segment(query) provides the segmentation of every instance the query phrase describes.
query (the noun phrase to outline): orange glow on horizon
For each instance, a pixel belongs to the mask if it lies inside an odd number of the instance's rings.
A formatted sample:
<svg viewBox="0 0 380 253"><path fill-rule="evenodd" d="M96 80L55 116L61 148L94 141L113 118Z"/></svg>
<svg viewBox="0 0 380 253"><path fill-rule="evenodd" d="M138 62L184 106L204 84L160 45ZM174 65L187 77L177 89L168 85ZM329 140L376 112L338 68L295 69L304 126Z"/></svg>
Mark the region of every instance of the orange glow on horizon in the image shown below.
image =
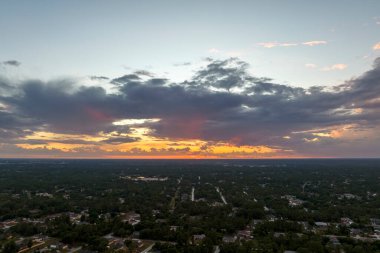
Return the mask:
<svg viewBox="0 0 380 253"><path fill-rule="evenodd" d="M132 132L128 134L116 133L106 133L101 132L93 136L87 135L64 134L48 132L36 132L21 139L23 142L15 145L21 149L39 151L52 151L65 153L65 155L80 155L92 157L114 158L149 159L207 159L230 158L250 158L269 157L277 155L280 149L262 145L238 145L227 142L211 142L199 139L180 139L158 138L151 135L152 133L149 128L132 128ZM136 141L121 143L107 143L106 140L115 137L128 137L137 138ZM36 143L31 142L36 141Z"/></svg>

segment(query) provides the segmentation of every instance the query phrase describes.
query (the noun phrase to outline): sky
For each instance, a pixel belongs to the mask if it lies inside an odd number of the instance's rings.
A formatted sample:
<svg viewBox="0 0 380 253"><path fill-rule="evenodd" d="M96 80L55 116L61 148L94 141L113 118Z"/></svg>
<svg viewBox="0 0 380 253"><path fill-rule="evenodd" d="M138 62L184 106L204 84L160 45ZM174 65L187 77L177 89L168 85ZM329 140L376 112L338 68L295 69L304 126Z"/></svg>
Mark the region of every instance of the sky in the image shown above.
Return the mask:
<svg viewBox="0 0 380 253"><path fill-rule="evenodd" d="M290 158L323 157L380 157L380 12L380 2L376 0L362 0L308 1L300 0L262 1L248 0L226 1L222 0L182 1L175 0L107 1L4 0L0 2L0 157L71 158Z"/></svg>

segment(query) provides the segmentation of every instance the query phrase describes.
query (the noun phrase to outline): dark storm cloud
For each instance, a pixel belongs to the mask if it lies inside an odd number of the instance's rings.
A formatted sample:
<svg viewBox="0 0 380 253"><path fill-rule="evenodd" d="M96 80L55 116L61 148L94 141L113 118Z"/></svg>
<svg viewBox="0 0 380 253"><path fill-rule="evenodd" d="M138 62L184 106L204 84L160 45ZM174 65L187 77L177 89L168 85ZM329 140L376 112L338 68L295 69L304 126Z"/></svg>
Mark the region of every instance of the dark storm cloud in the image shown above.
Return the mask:
<svg viewBox="0 0 380 253"><path fill-rule="evenodd" d="M43 125L48 126L51 130L66 133L94 133L107 126L113 121L113 116L114 106L118 106L119 102L117 98L108 96L103 88L99 87L82 87L75 91L71 91L71 85L63 81L59 81L48 83L44 83L40 81L26 81L21 85L19 94L11 97L0 98L0 102L7 104L12 106L12 115L25 115L38 121L39 125Z"/></svg>
<svg viewBox="0 0 380 253"><path fill-rule="evenodd" d="M128 74L114 79L110 82L117 85L121 85L126 83L139 81L141 79L138 75L134 74Z"/></svg>
<svg viewBox="0 0 380 253"><path fill-rule="evenodd" d="M101 142L103 142L109 144L120 144L134 142L141 140L138 138L126 136L121 136L119 137L115 137L109 138Z"/></svg>
<svg viewBox="0 0 380 253"><path fill-rule="evenodd" d="M145 70L138 70L133 73L140 76L154 77L154 74L152 72Z"/></svg>
<svg viewBox="0 0 380 253"><path fill-rule="evenodd" d="M90 76L91 81L92 80L105 81L109 80L109 78L104 76Z"/></svg>
<svg viewBox="0 0 380 253"><path fill-rule="evenodd" d="M253 79L246 71L248 64L235 58L231 58L226 60L220 61L212 61L208 64L206 68L199 71L198 72L191 82L192 85L199 86L208 86L210 87L227 89L228 90L234 87L242 87L248 81L252 81Z"/></svg>
<svg viewBox="0 0 380 253"><path fill-rule="evenodd" d="M40 122L37 121L37 120L26 117L20 116L22 115L17 115L12 112L5 111L0 105L0 143L14 143L18 138L30 133L38 128Z"/></svg>
<svg viewBox="0 0 380 253"><path fill-rule="evenodd" d="M379 115L379 102L371 101L379 97L379 65L377 60L373 69L365 73L360 77L350 81L333 91L328 91L322 87L313 87L309 89L299 88L273 83L271 79L251 77L246 71L246 63L233 59L222 61L213 61L204 69L198 72L193 79L182 84L154 87L143 82L135 83L127 83L120 87L120 91L125 95L131 107L138 108L135 112L138 117L158 117L164 119L155 126L156 134L165 137L176 137L201 138L209 140L232 140L238 143L251 144L276 144L282 136L298 131L344 124L356 123L368 126L378 123ZM351 112L355 107L372 108L364 113L356 115ZM234 88L244 89L240 94L227 92ZM218 92L209 91L209 87L223 89Z"/></svg>
<svg viewBox="0 0 380 253"><path fill-rule="evenodd" d="M38 139L28 138L27 143L32 145L37 144L43 145L47 144L51 142L57 142L65 144L81 144L81 145L85 144L90 145L94 145L103 143L110 144L120 144L134 142L135 142L141 139L133 137L125 136L122 136L118 137L111 137L104 140L99 141L95 141L85 140L73 138L68 138L60 140L52 139ZM26 141L24 140L15 140L14 144L15 143L25 143ZM0 138L2 136L0 131Z"/></svg>
<svg viewBox="0 0 380 253"><path fill-rule="evenodd" d="M21 62L20 62L16 60L10 60L6 61L4 61L1 63L5 65L17 67L21 65Z"/></svg>
<svg viewBox="0 0 380 253"><path fill-rule="evenodd" d="M127 118L132 119L161 118L159 122L148 124L154 130L153 134L160 137L189 138L199 138L211 141L227 141L239 144L285 146L295 149L305 145L305 138L313 137L309 133L299 134L299 138L286 142L282 137L296 132L347 124L357 124L367 128L378 126L380 117L380 59L376 60L372 69L355 79L350 80L341 85L328 89L326 87L298 88L276 83L269 78L254 77L247 72L247 63L234 58L225 60L210 60L207 66L196 73L193 78L182 83L174 83L166 79L155 78L140 71L117 78L110 81L119 89L117 93L107 93L102 87L81 87L74 89L75 85L63 80L46 83L39 81L26 81L19 85L17 95L6 97L0 97L0 102L10 107L7 112L0 113L0 129L10 129L13 125L19 129L30 129L43 128L50 131L66 133L84 133L93 134L99 132L123 131L120 126L114 126L112 122ZM116 136L104 142L117 143L136 141L127 137ZM363 113L353 114L355 107L364 109ZM11 87L12 85L3 80L2 86ZM25 122L18 120L22 118L29 119ZM123 125L125 131L129 130Z"/></svg>

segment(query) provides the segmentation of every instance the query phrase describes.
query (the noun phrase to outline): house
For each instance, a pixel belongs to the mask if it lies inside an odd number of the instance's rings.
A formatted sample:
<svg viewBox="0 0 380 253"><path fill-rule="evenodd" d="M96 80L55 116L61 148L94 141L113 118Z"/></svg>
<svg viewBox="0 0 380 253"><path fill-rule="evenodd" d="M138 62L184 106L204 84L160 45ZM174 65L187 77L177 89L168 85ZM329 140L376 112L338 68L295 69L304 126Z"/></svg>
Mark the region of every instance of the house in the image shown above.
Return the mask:
<svg viewBox="0 0 380 253"><path fill-rule="evenodd" d="M359 236L363 233L362 229L351 228L350 231L350 236L355 237L355 236Z"/></svg>
<svg viewBox="0 0 380 253"><path fill-rule="evenodd" d="M170 231L172 231L176 232L179 228L179 226L170 226Z"/></svg>
<svg viewBox="0 0 380 253"><path fill-rule="evenodd" d="M2 225L0 227L5 230L10 228L18 224L18 221L14 220L7 220L9 221L5 221L1 223Z"/></svg>
<svg viewBox="0 0 380 253"><path fill-rule="evenodd" d="M350 193L346 193L338 195L338 199L341 200L345 199L350 200L361 200L361 197Z"/></svg>
<svg viewBox="0 0 380 253"><path fill-rule="evenodd" d="M307 221L299 221L296 223L302 225L304 230L307 231L309 230L309 225Z"/></svg>
<svg viewBox="0 0 380 253"><path fill-rule="evenodd" d="M121 217L123 222L126 222L134 226L141 222L141 215L137 213L133 212L128 212L130 213L121 213Z"/></svg>
<svg viewBox="0 0 380 253"><path fill-rule="evenodd" d="M212 203L212 206L215 207L219 207L223 206L223 203L215 201L216 202Z"/></svg>
<svg viewBox="0 0 380 253"><path fill-rule="evenodd" d="M268 221L273 222L277 220L278 220L276 216L272 215L267 215L266 217Z"/></svg>
<svg viewBox="0 0 380 253"><path fill-rule="evenodd" d="M41 197L53 198L53 195L49 193L43 192L45 193L37 193L34 195Z"/></svg>
<svg viewBox="0 0 380 253"><path fill-rule="evenodd" d="M342 218L341 219L341 224L345 226L351 226L349 225L353 224L353 222L350 218L344 217Z"/></svg>
<svg viewBox="0 0 380 253"><path fill-rule="evenodd" d="M286 237L285 236L287 235L285 233L281 232L276 232L273 234L274 238Z"/></svg>
<svg viewBox="0 0 380 253"><path fill-rule="evenodd" d="M106 236L104 237L108 240L108 244L109 248L111 248L116 251L121 250L125 247L124 240L125 239L111 236Z"/></svg>
<svg viewBox="0 0 380 253"><path fill-rule="evenodd" d="M329 225L329 223L325 222L315 222L316 230L313 231L317 232L315 231L323 232L327 230Z"/></svg>
<svg viewBox="0 0 380 253"><path fill-rule="evenodd" d="M200 244L206 237L206 235L204 234L196 234L192 236L192 243L196 245Z"/></svg>
<svg viewBox="0 0 380 253"><path fill-rule="evenodd" d="M370 218L371 225L376 233L380 233L380 219L372 218L371 220Z"/></svg>
<svg viewBox="0 0 380 253"><path fill-rule="evenodd" d="M341 245L338 239L336 238L338 237L332 236L330 237L330 241L334 246L338 246Z"/></svg>
<svg viewBox="0 0 380 253"><path fill-rule="evenodd" d="M81 216L83 215L71 212L69 212L68 215L70 219L71 222L77 224L79 224L81 221Z"/></svg>
<svg viewBox="0 0 380 253"><path fill-rule="evenodd" d="M315 222L315 225L319 228L327 228L329 224L325 222Z"/></svg>
<svg viewBox="0 0 380 253"><path fill-rule="evenodd" d="M290 207L294 207L302 205L304 202L304 201L299 199L294 196L290 195L286 195L281 197L282 198L284 198L288 200L288 203Z"/></svg>
<svg viewBox="0 0 380 253"><path fill-rule="evenodd" d="M160 224L165 223L169 220L165 219L157 219L156 218L155 223L162 223Z"/></svg>
<svg viewBox="0 0 380 253"><path fill-rule="evenodd" d="M224 235L222 241L225 243L233 243L237 240L237 236L233 235Z"/></svg>
<svg viewBox="0 0 380 253"><path fill-rule="evenodd" d="M244 229L246 230L241 230L237 232L237 236L240 240L244 239L242 240L248 240L253 239L253 236L251 234L251 230L248 228Z"/></svg>
<svg viewBox="0 0 380 253"><path fill-rule="evenodd" d="M153 210L152 211L152 216L156 217L157 216L161 213L160 210L155 209Z"/></svg>

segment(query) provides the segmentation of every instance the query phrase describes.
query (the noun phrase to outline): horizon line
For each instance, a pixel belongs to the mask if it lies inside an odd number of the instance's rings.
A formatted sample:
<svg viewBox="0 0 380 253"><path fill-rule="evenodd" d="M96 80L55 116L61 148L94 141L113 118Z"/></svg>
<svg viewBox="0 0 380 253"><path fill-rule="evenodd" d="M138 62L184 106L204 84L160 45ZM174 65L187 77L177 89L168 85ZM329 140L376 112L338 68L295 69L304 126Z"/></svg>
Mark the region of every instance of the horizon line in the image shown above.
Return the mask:
<svg viewBox="0 0 380 253"><path fill-rule="evenodd" d="M380 157L295 157L283 158L285 157L279 158L96 158L90 157L92 158L86 157L81 158L75 157L72 158L68 157L0 157L0 160L8 160L6 159L15 160L174 160L195 160L193 161L200 160L361 160L359 159L375 160L380 159Z"/></svg>

